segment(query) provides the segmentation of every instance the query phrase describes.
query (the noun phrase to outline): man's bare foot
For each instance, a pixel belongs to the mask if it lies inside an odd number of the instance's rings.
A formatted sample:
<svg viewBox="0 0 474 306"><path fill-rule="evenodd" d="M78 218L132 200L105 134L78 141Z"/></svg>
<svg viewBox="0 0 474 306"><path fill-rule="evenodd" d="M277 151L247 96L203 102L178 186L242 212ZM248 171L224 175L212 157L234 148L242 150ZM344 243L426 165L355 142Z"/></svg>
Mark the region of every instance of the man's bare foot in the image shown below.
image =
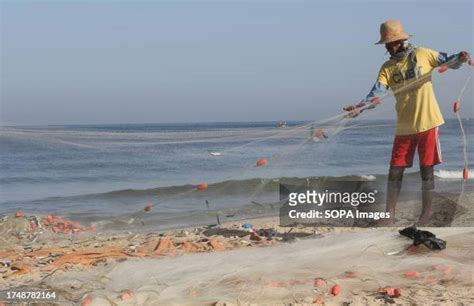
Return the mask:
<svg viewBox="0 0 474 306"><path fill-rule="evenodd" d="M431 214L427 213L429 214L424 214L420 215L419 219L417 223L415 223L416 227L417 225L418 227L427 225L431 219Z"/></svg>
<svg viewBox="0 0 474 306"><path fill-rule="evenodd" d="M389 227L394 225L395 223L395 219L393 218L384 218L379 220L375 223L375 227Z"/></svg>

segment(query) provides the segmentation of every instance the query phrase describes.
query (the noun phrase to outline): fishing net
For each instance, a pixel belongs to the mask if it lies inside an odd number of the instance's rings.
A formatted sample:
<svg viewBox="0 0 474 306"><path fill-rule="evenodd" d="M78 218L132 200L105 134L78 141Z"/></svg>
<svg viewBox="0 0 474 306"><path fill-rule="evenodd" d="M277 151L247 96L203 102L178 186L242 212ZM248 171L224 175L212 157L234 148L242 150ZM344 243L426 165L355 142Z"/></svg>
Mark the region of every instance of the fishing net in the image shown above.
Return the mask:
<svg viewBox="0 0 474 306"><path fill-rule="evenodd" d="M268 248L248 249L181 256L156 260L130 260L101 272L76 272L73 277L56 274L44 281L47 286L56 289L81 286L70 297L77 300L88 297L105 305L121 302L120 293L128 291L135 293L132 302L143 304L187 305L194 304L210 304L218 302L245 305L249 304L312 303L319 299L329 304L339 304L343 302L351 302L355 304L383 304L391 299L383 293L386 288L403 288L397 303L417 303L450 302L455 295L455 302L472 302L472 278L473 250L472 229L446 228L438 231L441 236L449 241L449 248L440 253L434 253L426 249L410 250L410 241L392 230L367 230L359 232L317 234L301 240ZM337 284L342 291L336 296L332 293ZM460 292L452 292L453 287Z"/></svg>

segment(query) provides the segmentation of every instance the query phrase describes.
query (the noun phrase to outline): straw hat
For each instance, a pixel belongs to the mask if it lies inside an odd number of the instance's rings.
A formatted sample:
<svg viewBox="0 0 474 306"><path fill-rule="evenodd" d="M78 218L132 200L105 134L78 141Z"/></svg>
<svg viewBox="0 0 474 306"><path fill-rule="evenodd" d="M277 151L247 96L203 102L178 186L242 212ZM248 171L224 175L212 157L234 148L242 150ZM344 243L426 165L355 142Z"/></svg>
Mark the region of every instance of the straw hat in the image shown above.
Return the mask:
<svg viewBox="0 0 474 306"><path fill-rule="evenodd" d="M379 41L374 44L385 44L399 40L405 40L411 37L412 36L405 32L403 26L399 20L388 20L381 24L380 29L380 33L381 37Z"/></svg>

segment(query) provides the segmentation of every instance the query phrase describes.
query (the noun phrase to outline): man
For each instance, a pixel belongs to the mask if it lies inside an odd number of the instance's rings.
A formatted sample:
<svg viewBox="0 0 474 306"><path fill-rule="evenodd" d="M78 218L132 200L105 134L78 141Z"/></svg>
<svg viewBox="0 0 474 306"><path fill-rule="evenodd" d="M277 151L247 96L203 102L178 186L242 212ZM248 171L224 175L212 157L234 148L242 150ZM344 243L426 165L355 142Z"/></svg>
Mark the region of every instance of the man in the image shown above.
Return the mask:
<svg viewBox="0 0 474 306"><path fill-rule="evenodd" d="M418 147L422 185L422 212L416 225L423 225L427 223L431 216L432 191L434 187L434 178L433 167L442 162L441 153L439 143L438 127L445 123L435 97L429 73L434 68L449 62L449 68L457 69L469 59L469 53L464 51L452 56L426 48L413 47L407 40L412 36L405 32L399 20L388 20L380 26L380 41L375 44L384 44L391 57L382 66L379 72L377 80L369 94L361 103L343 108L348 112L349 117L357 117L364 109L373 108L376 104L369 102L378 97L382 97L386 94L388 89L392 90L396 98L397 126L388 176L386 211L390 213L391 218L384 221L383 225L393 224L396 206L401 187L404 169L412 166L415 150Z"/></svg>

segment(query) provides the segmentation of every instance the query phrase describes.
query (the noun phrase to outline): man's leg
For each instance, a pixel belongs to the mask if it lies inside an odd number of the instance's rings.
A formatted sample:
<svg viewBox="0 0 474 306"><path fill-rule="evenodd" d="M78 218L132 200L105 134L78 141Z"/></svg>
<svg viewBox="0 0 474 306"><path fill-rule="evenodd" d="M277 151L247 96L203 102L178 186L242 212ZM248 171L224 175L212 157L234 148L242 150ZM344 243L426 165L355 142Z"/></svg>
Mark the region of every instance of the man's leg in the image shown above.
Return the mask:
<svg viewBox="0 0 474 306"><path fill-rule="evenodd" d="M417 140L416 135L406 135L400 136L396 135L394 141L392 151L392 155L390 163L390 168L388 176L387 187L386 212L390 213L390 219L383 219L387 221L382 225L391 225L395 223L395 211L401 189L403 176L405 168L412 166L413 159L417 144Z"/></svg>
<svg viewBox="0 0 474 306"><path fill-rule="evenodd" d="M418 150L420 161L420 173L422 181L422 212L416 225L422 226L426 225L430 220L432 212L432 191L435 187L434 178L434 165L440 164L442 160L441 150L439 142L439 131L437 127L420 134L420 141L418 146Z"/></svg>
<svg viewBox="0 0 474 306"><path fill-rule="evenodd" d="M420 172L422 180L422 210L421 214L417 223L418 226L423 226L428 223L431 217L432 209L432 191L434 188L434 170L433 166L420 166Z"/></svg>
<svg viewBox="0 0 474 306"><path fill-rule="evenodd" d="M387 186L386 212L390 212L390 221L392 224L394 223L395 211L398 199L402 184L403 175L405 167L391 166L389 172Z"/></svg>

